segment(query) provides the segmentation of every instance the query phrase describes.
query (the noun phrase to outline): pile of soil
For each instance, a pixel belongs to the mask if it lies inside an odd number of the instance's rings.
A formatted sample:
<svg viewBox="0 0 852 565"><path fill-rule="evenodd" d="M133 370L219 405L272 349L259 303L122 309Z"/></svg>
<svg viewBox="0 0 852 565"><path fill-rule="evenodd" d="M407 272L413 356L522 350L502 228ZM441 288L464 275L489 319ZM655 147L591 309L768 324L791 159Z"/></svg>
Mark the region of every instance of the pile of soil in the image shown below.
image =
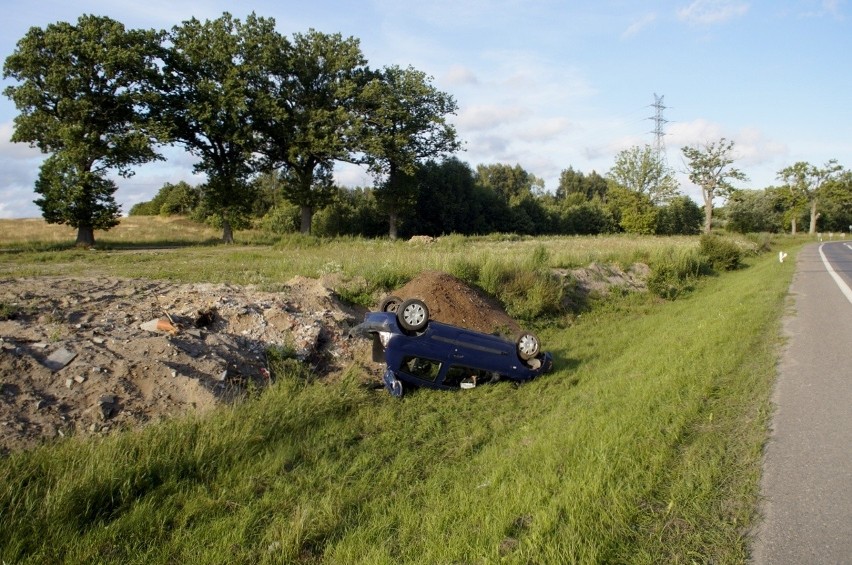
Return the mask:
<svg viewBox="0 0 852 565"><path fill-rule="evenodd" d="M262 387L271 377L264 352L271 346L285 346L320 375L332 378L354 363L363 364L378 384L382 368L370 365L368 340L346 340L348 329L361 322L366 310L341 303L332 290L339 280L295 277L277 292L262 291L254 287L217 284L184 284L136 279L45 277L22 279L0 279L0 454L31 447L51 438L70 435L102 434L192 412L203 412L240 396L250 381ZM512 337L521 330L495 301L446 273L425 272L392 293L401 298L419 298L428 304L432 319L489 333L498 332Z"/></svg>
<svg viewBox="0 0 852 565"><path fill-rule="evenodd" d="M456 277L439 271L426 271L402 287L392 293L403 300L416 298L425 302L429 310L430 318L445 323L463 327L486 333L495 333L512 338L516 337L522 330L518 323L508 315L499 303L481 291L470 286Z"/></svg>

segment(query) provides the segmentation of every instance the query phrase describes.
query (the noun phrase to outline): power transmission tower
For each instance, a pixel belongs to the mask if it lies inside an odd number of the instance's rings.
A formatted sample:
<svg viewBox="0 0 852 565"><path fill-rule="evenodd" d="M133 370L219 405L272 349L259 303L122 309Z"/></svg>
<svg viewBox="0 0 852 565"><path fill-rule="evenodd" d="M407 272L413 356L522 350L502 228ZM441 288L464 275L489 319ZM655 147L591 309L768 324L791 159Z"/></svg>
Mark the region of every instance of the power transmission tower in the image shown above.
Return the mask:
<svg viewBox="0 0 852 565"><path fill-rule="evenodd" d="M669 121L663 118L663 111L666 107L663 103L664 96L659 96L654 92L655 103L651 106L655 109L655 115L649 119L654 120L654 149L659 156L663 157L665 153L665 146L663 138L664 136L663 125Z"/></svg>

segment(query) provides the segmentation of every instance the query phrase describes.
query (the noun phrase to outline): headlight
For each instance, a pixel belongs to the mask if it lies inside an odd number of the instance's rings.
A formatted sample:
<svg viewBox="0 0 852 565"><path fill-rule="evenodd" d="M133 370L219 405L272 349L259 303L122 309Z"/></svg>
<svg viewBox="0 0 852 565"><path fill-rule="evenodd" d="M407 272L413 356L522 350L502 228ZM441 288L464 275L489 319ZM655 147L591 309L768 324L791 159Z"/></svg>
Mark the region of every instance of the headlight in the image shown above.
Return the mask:
<svg viewBox="0 0 852 565"><path fill-rule="evenodd" d="M390 332L378 332L380 342L384 348L386 348L392 335Z"/></svg>

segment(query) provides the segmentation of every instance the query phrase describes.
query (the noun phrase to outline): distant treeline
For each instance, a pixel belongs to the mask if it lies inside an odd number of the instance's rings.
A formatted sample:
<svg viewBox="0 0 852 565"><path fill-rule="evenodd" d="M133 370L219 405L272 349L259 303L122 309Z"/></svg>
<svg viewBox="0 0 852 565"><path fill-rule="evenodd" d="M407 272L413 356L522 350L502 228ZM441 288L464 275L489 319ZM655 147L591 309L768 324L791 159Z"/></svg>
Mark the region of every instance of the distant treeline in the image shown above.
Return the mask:
<svg viewBox="0 0 852 565"><path fill-rule="evenodd" d="M569 169L563 172L556 193L544 192L542 181L520 167L501 164L479 165L475 171L467 164L453 157L439 161L431 160L419 167L416 176L417 188L413 203L399 217L399 235L404 238L413 235L438 236L451 233L470 235L505 232L529 235L589 235L619 232L668 235L699 233L703 216L701 209L688 197L678 195L662 206L655 206L647 196L621 187L593 172L589 175ZM337 187L334 200L313 216L312 233L321 236L354 235L373 237L387 236L387 214L382 211L376 199L375 189L368 187L351 188ZM271 174L258 177L251 213L242 227L252 226L275 233L297 232L300 228L299 206L282 199L278 178ZM165 185L151 201L136 204L130 211L130 215L186 215L215 225L217 216L206 209L201 198L202 188L182 182Z"/></svg>

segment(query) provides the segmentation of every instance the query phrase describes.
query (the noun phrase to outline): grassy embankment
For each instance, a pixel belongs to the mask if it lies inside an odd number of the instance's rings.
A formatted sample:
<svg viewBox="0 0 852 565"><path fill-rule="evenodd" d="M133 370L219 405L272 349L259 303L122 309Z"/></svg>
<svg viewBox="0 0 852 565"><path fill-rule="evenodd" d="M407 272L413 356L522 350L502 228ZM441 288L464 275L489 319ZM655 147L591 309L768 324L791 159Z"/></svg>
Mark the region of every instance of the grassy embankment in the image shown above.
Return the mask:
<svg viewBox="0 0 852 565"><path fill-rule="evenodd" d="M613 299L567 324L554 320L538 328L544 345L556 355L555 372L521 387L503 383L460 393L419 392L400 400L357 386L356 374L332 385L284 377L257 398L203 418L189 418L98 441L71 440L0 460L0 558L7 562L222 563L598 563L745 563L748 527L752 524L778 344L779 322L794 264L766 255L749 259L747 268L704 280L693 293L669 303L641 294ZM198 270L231 282L251 282L243 271L261 272L264 284L300 268L308 276L332 260L340 263L342 272L354 276L387 263L389 271L485 263L494 255L508 261L544 246L551 266L570 262L560 249L587 244L582 237L514 242L458 239L459 257L452 257L453 239L446 243L449 259L437 248L415 249L385 242L341 242L337 257L307 258L332 252L325 245L304 253L296 246L241 251L258 256L234 267L240 252L221 248L182 250L142 264L159 276L194 279ZM31 255L32 274L58 274L65 271L144 276L123 254L74 252L61 258L42 252ZM27 266L26 253L3 258L1 274L6 277ZM647 248L612 258L624 263L658 253ZM367 256L365 244L389 251L383 259ZM296 262L298 267L271 266L275 256ZM596 246L606 248L610 240L600 237Z"/></svg>

